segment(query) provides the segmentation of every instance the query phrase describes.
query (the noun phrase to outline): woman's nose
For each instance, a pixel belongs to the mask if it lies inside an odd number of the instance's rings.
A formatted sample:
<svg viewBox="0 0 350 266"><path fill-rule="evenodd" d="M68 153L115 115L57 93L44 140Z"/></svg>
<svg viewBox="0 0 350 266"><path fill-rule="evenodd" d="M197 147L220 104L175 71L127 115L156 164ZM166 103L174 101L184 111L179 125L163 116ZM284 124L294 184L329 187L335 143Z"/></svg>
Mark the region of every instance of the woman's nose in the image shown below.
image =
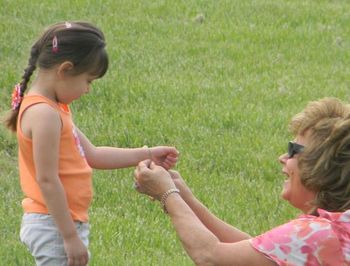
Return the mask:
<svg viewBox="0 0 350 266"><path fill-rule="evenodd" d="M281 155L281 157L280 155L278 159L281 164L285 164L288 158L288 154L286 153L284 154Z"/></svg>

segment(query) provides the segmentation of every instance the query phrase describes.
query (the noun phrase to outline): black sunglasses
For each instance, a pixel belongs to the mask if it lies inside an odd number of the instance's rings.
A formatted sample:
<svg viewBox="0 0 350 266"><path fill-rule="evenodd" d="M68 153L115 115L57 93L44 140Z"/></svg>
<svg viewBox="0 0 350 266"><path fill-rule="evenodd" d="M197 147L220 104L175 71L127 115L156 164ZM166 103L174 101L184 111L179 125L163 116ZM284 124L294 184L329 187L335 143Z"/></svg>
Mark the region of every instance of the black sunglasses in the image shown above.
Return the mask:
<svg viewBox="0 0 350 266"><path fill-rule="evenodd" d="M288 156L289 158L293 158L294 156L295 155L302 152L304 150L304 146L295 142L291 141L289 141L288 144Z"/></svg>

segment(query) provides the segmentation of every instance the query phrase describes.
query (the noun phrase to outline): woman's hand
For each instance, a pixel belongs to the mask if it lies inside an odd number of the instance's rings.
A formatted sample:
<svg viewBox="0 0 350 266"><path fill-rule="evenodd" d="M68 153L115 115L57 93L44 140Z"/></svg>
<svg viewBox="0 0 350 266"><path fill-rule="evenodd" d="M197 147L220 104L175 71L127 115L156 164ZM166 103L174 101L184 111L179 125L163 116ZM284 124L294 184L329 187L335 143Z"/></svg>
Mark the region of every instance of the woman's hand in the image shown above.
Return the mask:
<svg viewBox="0 0 350 266"><path fill-rule="evenodd" d="M191 189L188 186L181 176L179 172L172 170L170 170L168 171L176 187L180 190L180 194L182 198L186 201L191 197L193 196Z"/></svg>
<svg viewBox="0 0 350 266"><path fill-rule="evenodd" d="M175 185L168 171L152 162L147 160L145 161L141 161L138 165L135 170L135 189L139 192L150 196L155 199L159 200L164 193L170 189L175 188Z"/></svg>
<svg viewBox="0 0 350 266"><path fill-rule="evenodd" d="M175 147L161 146L157 146L155 147L149 148L151 158L148 158L156 164L168 170L173 167L174 167L178 159L178 157L179 153Z"/></svg>

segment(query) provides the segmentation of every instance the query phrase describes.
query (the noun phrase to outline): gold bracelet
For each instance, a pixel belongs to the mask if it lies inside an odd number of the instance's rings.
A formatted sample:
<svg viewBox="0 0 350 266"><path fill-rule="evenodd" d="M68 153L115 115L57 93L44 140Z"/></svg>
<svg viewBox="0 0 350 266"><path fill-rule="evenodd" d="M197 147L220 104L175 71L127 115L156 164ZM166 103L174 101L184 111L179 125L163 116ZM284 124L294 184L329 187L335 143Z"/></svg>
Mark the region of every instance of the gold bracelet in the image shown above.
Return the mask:
<svg viewBox="0 0 350 266"><path fill-rule="evenodd" d="M166 201L169 195L173 193L180 193L180 190L176 188L171 188L173 189L170 189L164 193L161 197L161 198L160 202L163 209L165 213L169 213L168 212L166 208Z"/></svg>

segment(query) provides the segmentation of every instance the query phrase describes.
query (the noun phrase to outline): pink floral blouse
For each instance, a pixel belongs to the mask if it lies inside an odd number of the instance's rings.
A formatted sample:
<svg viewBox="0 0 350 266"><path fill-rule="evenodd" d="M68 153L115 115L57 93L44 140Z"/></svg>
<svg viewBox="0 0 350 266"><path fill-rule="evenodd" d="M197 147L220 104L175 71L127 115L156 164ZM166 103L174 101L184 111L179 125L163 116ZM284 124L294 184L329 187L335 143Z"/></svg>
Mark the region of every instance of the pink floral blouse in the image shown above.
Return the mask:
<svg viewBox="0 0 350 266"><path fill-rule="evenodd" d="M318 208L319 217L311 215L302 215L298 218L271 230L250 240L251 245L257 250L281 266L314 266L318 265L331 266L346 266L350 265L350 210L342 213L328 212Z"/></svg>

